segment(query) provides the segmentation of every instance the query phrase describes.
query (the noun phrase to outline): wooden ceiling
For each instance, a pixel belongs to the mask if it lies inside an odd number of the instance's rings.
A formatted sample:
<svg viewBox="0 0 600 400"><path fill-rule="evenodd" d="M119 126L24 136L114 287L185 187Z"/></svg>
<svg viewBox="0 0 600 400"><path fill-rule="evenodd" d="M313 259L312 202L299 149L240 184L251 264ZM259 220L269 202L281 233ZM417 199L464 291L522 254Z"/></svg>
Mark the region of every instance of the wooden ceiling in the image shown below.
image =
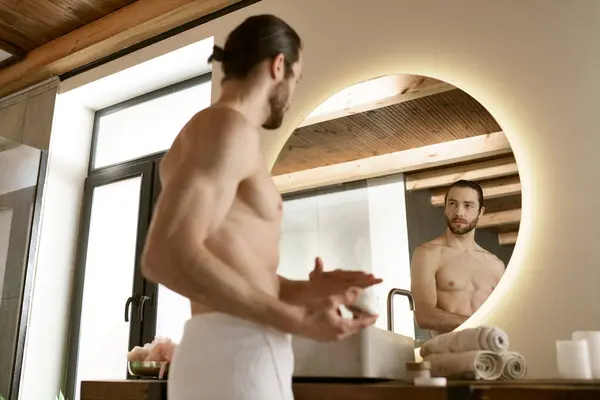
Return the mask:
<svg viewBox="0 0 600 400"><path fill-rule="evenodd" d="M123 7L135 2L135 0L0 0L0 48L16 57L12 60L6 60L5 65L22 57L30 51L43 45L55 39L101 18Z"/></svg>
<svg viewBox="0 0 600 400"><path fill-rule="evenodd" d="M61 36L109 14L123 7L135 2L135 0L8 0L0 0L0 8L2 12L0 22L0 36L3 41L24 52L32 50Z"/></svg>
<svg viewBox="0 0 600 400"><path fill-rule="evenodd" d="M509 144L498 123L484 107L461 89L438 86L438 92L434 91L412 99L398 99L393 103L386 101L378 102L370 109L364 107L360 112L348 109L346 115L303 125L295 130L282 150L273 168L274 181L282 193L287 193L402 172L406 177L406 190L428 190L432 206L442 208L444 195L451 184L460 179L476 180L484 190L486 212L478 225L496 231L501 244L510 245L516 242L521 216L521 186L517 166Z"/></svg>
<svg viewBox="0 0 600 400"><path fill-rule="evenodd" d="M199 24L220 12L228 12L251 3L250 0L45 0L0 0L0 98L6 96L52 77L64 74L102 59L186 24ZM7 53L13 56L4 60Z"/></svg>

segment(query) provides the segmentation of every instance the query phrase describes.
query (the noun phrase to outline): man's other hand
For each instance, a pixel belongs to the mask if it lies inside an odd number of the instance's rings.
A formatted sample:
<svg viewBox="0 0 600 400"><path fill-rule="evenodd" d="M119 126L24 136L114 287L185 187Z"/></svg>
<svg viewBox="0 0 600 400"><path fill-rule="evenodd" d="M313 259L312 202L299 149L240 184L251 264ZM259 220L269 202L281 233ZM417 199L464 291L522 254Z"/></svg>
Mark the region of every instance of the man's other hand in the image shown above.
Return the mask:
<svg viewBox="0 0 600 400"><path fill-rule="evenodd" d="M363 289L381 283L382 279L377 278L373 275L362 271L354 271L337 269L333 271L324 272L323 260L318 256L315 260L315 266L309 277L309 288L312 296L316 298L323 298L334 295L344 294L349 288L359 288Z"/></svg>

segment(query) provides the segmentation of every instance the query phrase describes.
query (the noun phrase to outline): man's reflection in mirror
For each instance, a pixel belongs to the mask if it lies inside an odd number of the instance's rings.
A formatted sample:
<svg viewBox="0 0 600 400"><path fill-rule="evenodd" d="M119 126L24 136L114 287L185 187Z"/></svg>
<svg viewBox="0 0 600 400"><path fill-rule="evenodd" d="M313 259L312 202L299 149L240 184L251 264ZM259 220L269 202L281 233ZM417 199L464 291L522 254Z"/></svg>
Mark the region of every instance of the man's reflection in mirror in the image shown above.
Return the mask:
<svg viewBox="0 0 600 400"><path fill-rule="evenodd" d="M475 238L475 229L480 218L485 212L482 187L474 182L460 179L452 185L446 193L444 211L447 227L444 233L438 237L417 247L414 252L411 263L411 290L415 300L415 317L420 328L431 330L434 335L454 330L473 314L485 301L499 282L505 270L505 265L500 259L476 243Z"/></svg>

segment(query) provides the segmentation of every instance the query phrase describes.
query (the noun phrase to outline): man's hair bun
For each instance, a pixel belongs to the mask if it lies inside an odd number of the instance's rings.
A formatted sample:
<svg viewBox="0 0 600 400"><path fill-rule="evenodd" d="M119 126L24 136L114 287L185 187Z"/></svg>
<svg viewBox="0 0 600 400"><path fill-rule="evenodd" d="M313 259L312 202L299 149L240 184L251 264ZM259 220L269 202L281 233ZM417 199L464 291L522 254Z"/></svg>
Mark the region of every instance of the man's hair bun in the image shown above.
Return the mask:
<svg viewBox="0 0 600 400"><path fill-rule="evenodd" d="M221 62L223 62L225 56L225 52L223 48L220 47L215 45L214 47L213 45L213 52L211 56L209 57L208 62L216 61Z"/></svg>

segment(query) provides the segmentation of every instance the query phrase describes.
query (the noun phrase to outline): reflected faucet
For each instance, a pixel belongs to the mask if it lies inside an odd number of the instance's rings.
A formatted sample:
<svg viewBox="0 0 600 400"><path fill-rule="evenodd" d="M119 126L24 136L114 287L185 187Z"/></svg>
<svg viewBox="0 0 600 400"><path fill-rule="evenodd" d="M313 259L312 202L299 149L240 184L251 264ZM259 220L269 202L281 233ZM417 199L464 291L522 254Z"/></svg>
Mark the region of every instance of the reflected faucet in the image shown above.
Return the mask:
<svg viewBox="0 0 600 400"><path fill-rule="evenodd" d="M394 332L393 309L393 298L395 295L399 295L407 297L409 304L410 310L414 312L414 299L410 291L396 288L390 290L387 297L387 318L388 316L387 322L389 331Z"/></svg>

